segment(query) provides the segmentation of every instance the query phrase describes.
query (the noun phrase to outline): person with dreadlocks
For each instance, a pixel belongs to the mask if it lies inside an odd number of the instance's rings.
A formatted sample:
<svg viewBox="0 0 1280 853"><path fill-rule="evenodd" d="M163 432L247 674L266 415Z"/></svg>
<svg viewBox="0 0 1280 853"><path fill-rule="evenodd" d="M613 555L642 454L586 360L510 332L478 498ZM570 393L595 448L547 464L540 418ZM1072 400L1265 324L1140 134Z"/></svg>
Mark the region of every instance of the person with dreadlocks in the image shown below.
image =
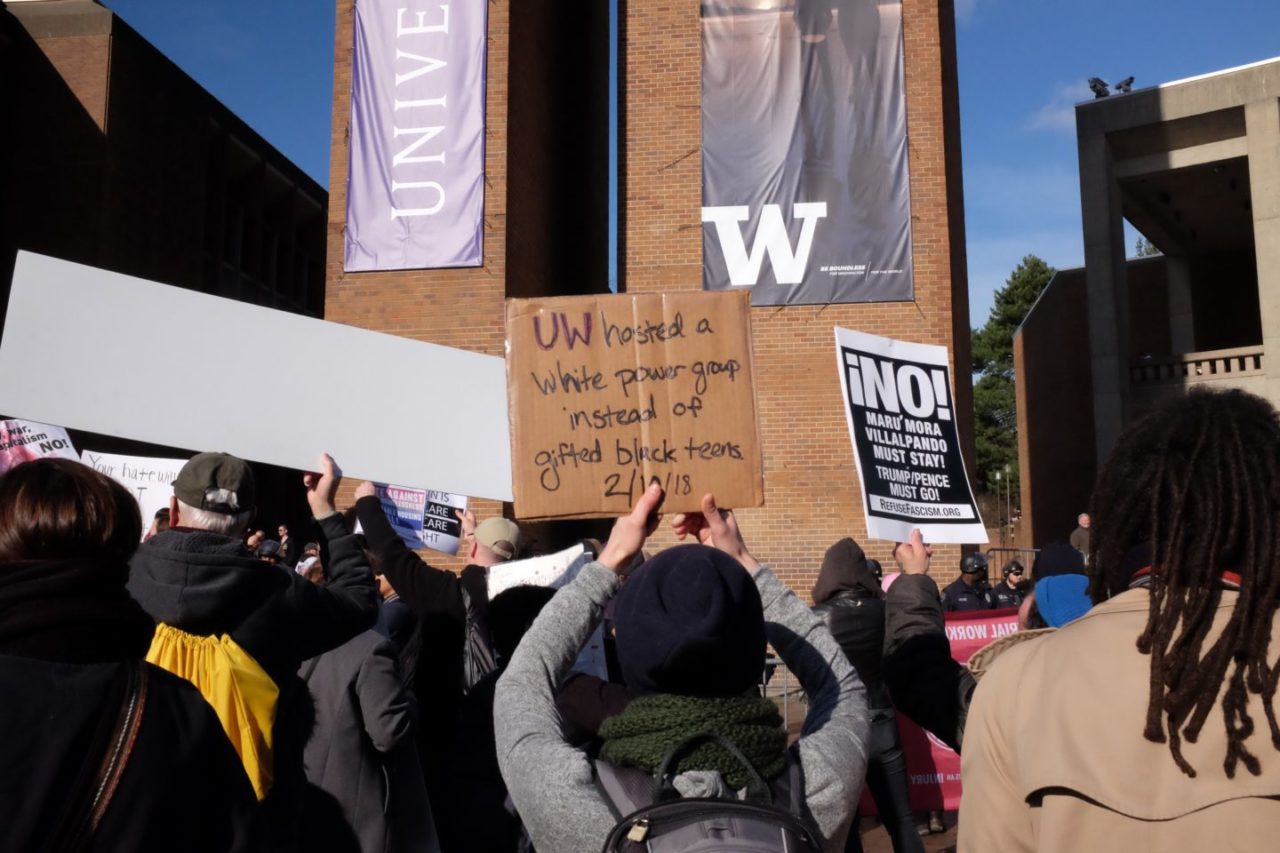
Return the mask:
<svg viewBox="0 0 1280 853"><path fill-rule="evenodd" d="M1004 652L984 677L970 707L962 764L965 792L960 815L959 850L1217 851L1265 849L1280 826L1280 730L1275 709L1280 664L1280 418L1267 401L1235 389L1227 392L1194 391L1127 428L1099 475L1090 508L1095 524L1088 570L1093 608L1068 626Z"/></svg>
<svg viewBox="0 0 1280 853"><path fill-rule="evenodd" d="M698 734L713 733L733 746L752 765L747 769L724 744L705 742L677 763L674 787L682 797L732 798L757 774L767 780L800 776L803 809L827 851L842 851L864 776L868 718L864 687L823 622L748 552L731 511L717 509L713 496L705 495L701 513L679 514L672 525L680 539L693 534L702 544L672 547L645 561L620 588L615 611L617 654L627 688L636 696L622 713L604 721L600 761L652 774L671 750ZM632 512L618 520L597 561L587 566L546 605L517 648L497 686L494 714L499 764L513 802L537 849L559 853L598 853L619 818L601 790L589 756L564 741L554 692L600 619L607 601L619 590L620 578L657 524L662 492L655 482L640 498ZM778 706L757 692L769 642L809 694L809 709L799 741L790 748Z"/></svg>

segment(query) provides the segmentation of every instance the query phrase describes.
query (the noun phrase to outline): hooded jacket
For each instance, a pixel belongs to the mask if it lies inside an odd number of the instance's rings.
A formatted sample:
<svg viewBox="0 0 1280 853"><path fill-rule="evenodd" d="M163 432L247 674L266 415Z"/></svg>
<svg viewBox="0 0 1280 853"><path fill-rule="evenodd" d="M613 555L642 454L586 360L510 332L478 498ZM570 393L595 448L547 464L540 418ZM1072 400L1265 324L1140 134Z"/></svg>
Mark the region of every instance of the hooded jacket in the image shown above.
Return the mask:
<svg viewBox="0 0 1280 853"><path fill-rule="evenodd" d="M198 636L228 635L262 666L280 690L274 733L275 784L263 804L277 849L291 849L295 842L303 780L302 749L310 732L308 698L296 675L301 662L337 647L374 623L379 597L363 553L337 513L318 521L330 545L329 581L323 588L304 579L287 567L270 565L253 557L238 539L202 531L172 529L158 534L141 545L130 563L129 592L155 620Z"/></svg>
<svg viewBox="0 0 1280 853"><path fill-rule="evenodd" d="M272 566L252 556L238 539L202 531L172 529L158 534L141 545L132 560L128 591L154 619L199 636L229 634L281 687L294 676L301 662L342 644L359 632L372 626L377 614L379 598L367 561L339 516L335 514L319 522L330 544L329 582L321 588L284 567Z"/></svg>
<svg viewBox="0 0 1280 853"><path fill-rule="evenodd" d="M814 612L822 618L866 686L869 708L884 709L892 707L881 673L884 641L885 609L881 588L867 564L864 552L852 538L845 538L831 546L826 552L812 593L815 603Z"/></svg>

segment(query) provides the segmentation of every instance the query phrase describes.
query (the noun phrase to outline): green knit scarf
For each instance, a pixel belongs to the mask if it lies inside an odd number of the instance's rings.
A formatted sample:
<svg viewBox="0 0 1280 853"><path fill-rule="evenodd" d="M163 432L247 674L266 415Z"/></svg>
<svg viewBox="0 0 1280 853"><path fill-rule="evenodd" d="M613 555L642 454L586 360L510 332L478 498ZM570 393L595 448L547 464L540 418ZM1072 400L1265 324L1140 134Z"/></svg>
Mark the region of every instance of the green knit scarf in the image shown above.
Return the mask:
<svg viewBox="0 0 1280 853"><path fill-rule="evenodd" d="M714 733L733 743L767 781L783 770L787 736L777 706L770 700L756 696L724 698L701 698L669 694L653 694L632 700L623 713L605 721L598 732L604 741L599 757L615 765L635 767L653 774L673 747L697 734ZM734 790L746 787L750 780L740 761L717 742L703 742L678 761L675 773L697 770L717 770Z"/></svg>

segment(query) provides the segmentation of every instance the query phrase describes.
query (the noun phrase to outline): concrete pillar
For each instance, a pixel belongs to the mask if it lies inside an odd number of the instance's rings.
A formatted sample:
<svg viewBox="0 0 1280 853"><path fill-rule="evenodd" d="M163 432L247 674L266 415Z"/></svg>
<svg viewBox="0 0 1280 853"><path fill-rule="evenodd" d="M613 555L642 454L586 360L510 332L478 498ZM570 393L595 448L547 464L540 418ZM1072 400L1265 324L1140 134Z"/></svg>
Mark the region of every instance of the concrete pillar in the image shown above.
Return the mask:
<svg viewBox="0 0 1280 853"><path fill-rule="evenodd" d="M1099 463L1104 460L1114 445L1124 424L1129 391L1128 291L1122 213L1118 187L1112 171L1111 157L1104 132L1078 120L1082 210L1089 321L1089 336L1096 444Z"/></svg>
<svg viewBox="0 0 1280 853"><path fill-rule="evenodd" d="M1280 406L1280 101L1271 98L1246 104L1245 111L1257 272L1266 377L1267 396L1273 405Z"/></svg>
<svg viewBox="0 0 1280 853"><path fill-rule="evenodd" d="M1189 261L1183 256L1166 256L1165 263L1169 308L1170 341L1172 354L1182 354L1196 351L1194 320Z"/></svg>

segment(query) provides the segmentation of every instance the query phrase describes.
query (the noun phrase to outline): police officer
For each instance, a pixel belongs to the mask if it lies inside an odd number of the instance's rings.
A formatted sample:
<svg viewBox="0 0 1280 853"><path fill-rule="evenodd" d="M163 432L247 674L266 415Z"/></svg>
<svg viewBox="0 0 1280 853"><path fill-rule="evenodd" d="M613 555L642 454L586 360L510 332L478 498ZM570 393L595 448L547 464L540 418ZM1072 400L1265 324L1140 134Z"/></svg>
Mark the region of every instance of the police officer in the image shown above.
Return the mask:
<svg viewBox="0 0 1280 853"><path fill-rule="evenodd" d="M998 609L1019 607L1025 595L1019 586L1024 574L1024 568L1020 562L1015 559L1008 562L1002 569L1003 580L990 592L991 606Z"/></svg>
<svg viewBox="0 0 1280 853"><path fill-rule="evenodd" d="M975 553L964 557L961 562L961 577L946 587L942 594L942 602L943 610L949 612L955 611L960 612L988 609L992 607L990 592L986 585L987 559L983 555Z"/></svg>

